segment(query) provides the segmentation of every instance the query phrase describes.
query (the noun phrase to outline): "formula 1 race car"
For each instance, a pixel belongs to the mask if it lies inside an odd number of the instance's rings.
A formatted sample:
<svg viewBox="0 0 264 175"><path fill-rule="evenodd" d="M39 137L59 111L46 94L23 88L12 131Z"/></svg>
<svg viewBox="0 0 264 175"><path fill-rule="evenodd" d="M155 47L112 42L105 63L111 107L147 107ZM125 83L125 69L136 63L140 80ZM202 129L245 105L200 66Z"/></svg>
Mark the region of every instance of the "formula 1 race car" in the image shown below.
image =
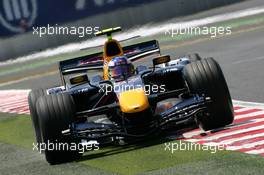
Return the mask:
<svg viewBox="0 0 264 175"><path fill-rule="evenodd" d="M193 123L204 130L211 130L231 124L234 119L232 102L226 81L219 65L213 58L202 58L197 54L192 54L172 60L169 55L161 55L158 41L154 40L132 45L121 47L120 43L112 38L112 33L122 30L118 27L100 31L97 35L107 35L108 39L104 45L104 53L97 53L59 62L59 68L62 86L45 89L37 89L31 91L28 98L32 120L35 130L38 145L54 143L71 144L75 143L84 146L93 143L101 145L112 143L122 144L168 130L176 130L178 126ZM110 62L118 57L126 57L129 65L138 60L151 59L153 66L149 67L142 65L129 69L132 74L121 74L118 80L110 78ZM79 150L63 149L44 149L46 159L51 165L76 159L80 154ZM103 75L96 74L102 69ZM120 62L119 66L127 65Z"/></svg>

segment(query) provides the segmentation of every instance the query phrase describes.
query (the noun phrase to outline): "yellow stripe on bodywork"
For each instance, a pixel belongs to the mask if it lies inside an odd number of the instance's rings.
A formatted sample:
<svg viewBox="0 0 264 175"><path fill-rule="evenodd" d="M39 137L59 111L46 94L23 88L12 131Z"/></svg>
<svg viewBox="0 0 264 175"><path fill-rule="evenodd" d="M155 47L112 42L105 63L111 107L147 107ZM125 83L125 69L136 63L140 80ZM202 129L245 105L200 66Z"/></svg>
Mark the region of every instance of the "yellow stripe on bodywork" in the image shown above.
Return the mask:
<svg viewBox="0 0 264 175"><path fill-rule="evenodd" d="M145 90L144 92L143 88L137 88L139 89L130 90L123 92L119 94L119 103L121 111L125 113L135 113L143 111L149 107L150 106L148 100L147 96L145 94Z"/></svg>

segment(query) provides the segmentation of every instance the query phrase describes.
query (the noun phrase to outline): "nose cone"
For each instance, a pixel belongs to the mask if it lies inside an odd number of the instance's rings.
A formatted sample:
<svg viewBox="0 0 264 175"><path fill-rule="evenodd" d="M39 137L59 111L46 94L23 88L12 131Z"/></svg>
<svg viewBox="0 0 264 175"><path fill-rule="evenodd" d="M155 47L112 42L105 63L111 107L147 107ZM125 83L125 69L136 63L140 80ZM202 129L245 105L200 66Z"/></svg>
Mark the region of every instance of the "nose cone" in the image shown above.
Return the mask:
<svg viewBox="0 0 264 175"><path fill-rule="evenodd" d="M148 108L149 106L149 104L147 96L146 96L144 91L143 88L137 88L139 89L135 89L123 92L119 94L119 103L121 111L125 113L133 113L140 112Z"/></svg>

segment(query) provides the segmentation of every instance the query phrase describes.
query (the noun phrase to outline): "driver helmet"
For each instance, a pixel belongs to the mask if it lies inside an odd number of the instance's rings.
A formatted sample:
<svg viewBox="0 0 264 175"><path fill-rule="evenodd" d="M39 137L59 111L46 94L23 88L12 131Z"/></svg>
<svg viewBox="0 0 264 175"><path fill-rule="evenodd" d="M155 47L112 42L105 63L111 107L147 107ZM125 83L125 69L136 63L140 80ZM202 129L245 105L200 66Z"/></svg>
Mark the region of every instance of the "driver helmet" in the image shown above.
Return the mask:
<svg viewBox="0 0 264 175"><path fill-rule="evenodd" d="M134 74L134 67L132 63L128 60L126 56L120 56L112 59L108 64L108 75L110 80L122 81L122 80L126 79Z"/></svg>

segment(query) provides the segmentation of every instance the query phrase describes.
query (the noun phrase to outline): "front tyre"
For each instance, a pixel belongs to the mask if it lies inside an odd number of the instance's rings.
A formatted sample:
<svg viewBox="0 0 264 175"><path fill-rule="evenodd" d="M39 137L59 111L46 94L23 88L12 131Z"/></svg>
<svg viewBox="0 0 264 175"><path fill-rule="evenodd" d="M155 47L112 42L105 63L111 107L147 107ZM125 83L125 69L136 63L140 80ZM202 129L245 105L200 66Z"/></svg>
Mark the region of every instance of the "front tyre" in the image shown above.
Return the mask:
<svg viewBox="0 0 264 175"><path fill-rule="evenodd" d="M29 108L30 110L31 118L35 132L36 141L38 145L42 142L42 138L39 123L39 121L36 109L36 103L39 97L44 96L46 94L46 90L44 89L34 89L29 93L28 98Z"/></svg>
<svg viewBox="0 0 264 175"><path fill-rule="evenodd" d="M61 94L56 94L41 96L37 102L37 113L39 116L39 120L41 131L46 148L49 145L53 145L52 149L46 149L45 154L46 160L51 164L55 164L67 162L71 161L75 159L79 156L78 150L69 150L71 143L75 143L70 139L66 138L62 135L62 131L69 128L69 125L73 122L75 113L75 104L71 96L65 92ZM59 144L61 144L61 147L54 147Z"/></svg>
<svg viewBox="0 0 264 175"><path fill-rule="evenodd" d="M198 125L205 130L209 130L214 129L225 126L232 123L234 119L233 107L231 97L228 88L227 84L222 71L218 63L212 58L207 58L199 61L193 62L185 66L183 73L188 87L191 93L194 94L204 95L210 97L212 101L208 106L209 116L204 116L197 118Z"/></svg>

